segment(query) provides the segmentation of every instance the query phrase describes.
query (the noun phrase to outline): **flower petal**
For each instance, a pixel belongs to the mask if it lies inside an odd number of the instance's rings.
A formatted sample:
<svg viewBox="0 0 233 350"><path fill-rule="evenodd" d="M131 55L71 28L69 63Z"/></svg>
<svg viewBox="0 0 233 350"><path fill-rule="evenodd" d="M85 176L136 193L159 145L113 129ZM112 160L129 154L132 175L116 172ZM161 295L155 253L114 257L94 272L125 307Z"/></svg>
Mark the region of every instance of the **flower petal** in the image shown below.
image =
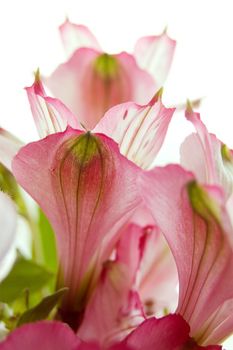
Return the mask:
<svg viewBox="0 0 233 350"><path fill-rule="evenodd" d="M117 252L117 258L113 261L107 261L104 266L101 277L99 281L96 289L87 307L82 325L77 334L85 341L98 341L101 346L105 348L108 345L121 340L127 334L140 323L144 320L140 303L137 293L133 290L141 256L140 247L140 243L143 233L141 227L131 224L126 228L118 245Z"/></svg>
<svg viewBox="0 0 233 350"><path fill-rule="evenodd" d="M25 146L18 154L13 163L14 173L18 181L40 205L50 221L56 234L60 261L60 276L58 284L69 287L62 310L83 308L93 287L92 285L99 273L105 254L105 250L111 251L114 240L120 229L129 218L140 203L136 181L140 169L120 155L116 144L111 140L103 135L84 134L69 128L66 132L51 135L40 141Z"/></svg>
<svg viewBox="0 0 233 350"><path fill-rule="evenodd" d="M217 343L221 342L222 343L228 336L232 334L233 324L233 299L229 299L224 303L220 305L212 316L206 323L203 328L206 330L204 335L205 337L205 343L207 344L211 342L212 343Z"/></svg>
<svg viewBox="0 0 233 350"><path fill-rule="evenodd" d="M182 350L188 349L197 350L202 349L193 344L189 343L189 326L183 319L180 315L173 314L159 319L153 318L148 319L142 323L139 327L128 336L125 341L127 345L131 346L135 350L153 350L158 348L158 343L160 350ZM217 346L216 350L220 348ZM184 345L189 345L187 347Z"/></svg>
<svg viewBox="0 0 233 350"><path fill-rule="evenodd" d="M11 163L14 157L22 146L24 144L20 141L13 135L7 131L2 128L0 128L0 163L2 163L10 172L11 170Z"/></svg>
<svg viewBox="0 0 233 350"><path fill-rule="evenodd" d="M173 253L177 266L179 277L179 304L177 310L189 323L191 328L191 334L197 341L201 340L201 344L206 344L206 337L204 325L212 316L220 305L233 296L233 290L232 286L233 276L232 228L224 206L224 196L218 187L207 187L203 188L195 182L192 174L185 171L180 167L175 165L162 168L158 168L145 174L143 185L143 192L146 202L159 226L164 234ZM208 345L212 342L209 338ZM219 326L217 321L215 327Z"/></svg>
<svg viewBox="0 0 233 350"><path fill-rule="evenodd" d="M0 192L0 219L1 235L0 256L0 264L6 256L13 244L15 240L16 234L16 218L17 220L16 210L13 203L7 195L2 192Z"/></svg>
<svg viewBox="0 0 233 350"><path fill-rule="evenodd" d="M102 51L100 46L97 40L93 34L86 26L82 25L78 25L73 23L68 20L70 19L66 19L65 21L59 28L60 33L63 44L68 56L70 56L76 49L85 47L92 48L96 50L101 52Z"/></svg>
<svg viewBox="0 0 233 350"><path fill-rule="evenodd" d="M170 121L175 110L174 108L167 108L162 104L161 97L161 91L146 105L142 106L130 102L116 106L109 110L96 126L93 132L101 132L113 138L119 145L121 153L131 160L139 166L145 169L150 168L163 143Z"/></svg>
<svg viewBox="0 0 233 350"><path fill-rule="evenodd" d="M62 102L56 99L46 96L45 91L39 76L39 71L37 71L35 75L35 80L32 86L26 88L26 90L34 119L38 132L38 133L41 138L45 137L50 134L66 130L67 124L74 128L83 129L79 123L77 119L68 109Z"/></svg>
<svg viewBox="0 0 233 350"><path fill-rule="evenodd" d="M191 170L195 173L199 180L205 183L221 185L224 189L227 199L232 194L233 190L233 151L229 150L215 135L209 133L206 127L200 118L200 114L193 112L190 106L186 111L186 117L194 126L196 128L197 134L192 134L186 138L180 149L181 159L181 164L185 166L187 169ZM191 153L193 157L189 157Z"/></svg>
<svg viewBox="0 0 233 350"><path fill-rule="evenodd" d="M14 330L0 345L0 350L42 350L40 349L47 350L55 349L64 350L73 350L77 347L80 342L78 338L68 326L62 323L58 322L49 322L44 321L28 324Z"/></svg>
<svg viewBox="0 0 233 350"><path fill-rule="evenodd" d="M128 101L135 101L139 103L147 103L153 95L155 91L155 86L152 77L138 67L133 56L123 53L116 55L101 54L93 49L85 48L76 51L70 59L65 63L59 66L51 76L45 79L46 84L53 94L64 102L80 120L81 123L89 130L94 128L97 123L108 109L114 105Z"/></svg>
<svg viewBox="0 0 233 350"><path fill-rule="evenodd" d="M153 76L156 83L157 89L163 86L166 79L172 62L175 49L177 43L167 35L165 30L161 35L157 36L149 36L140 38L137 42L135 48L134 54L137 61L140 67L144 69L148 72Z"/></svg>
<svg viewBox="0 0 233 350"><path fill-rule="evenodd" d="M140 297L144 304L146 314L149 316L163 316L166 311L174 312L178 302L178 294L176 288L178 284L178 278L176 264L169 248L163 236L158 228L149 228L145 244L140 270L139 293Z"/></svg>

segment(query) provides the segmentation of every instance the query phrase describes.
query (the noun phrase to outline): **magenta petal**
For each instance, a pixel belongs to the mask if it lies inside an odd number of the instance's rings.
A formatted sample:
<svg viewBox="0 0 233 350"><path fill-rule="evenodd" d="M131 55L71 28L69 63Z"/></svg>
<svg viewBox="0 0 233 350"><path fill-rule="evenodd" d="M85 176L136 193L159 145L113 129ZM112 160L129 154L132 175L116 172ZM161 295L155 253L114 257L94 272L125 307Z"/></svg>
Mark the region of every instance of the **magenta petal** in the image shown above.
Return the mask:
<svg viewBox="0 0 233 350"><path fill-rule="evenodd" d="M160 94L159 94L146 105L141 106L130 102L111 108L100 121L94 130L94 132L101 132L113 138L119 145L121 153L131 160L139 166L145 169L150 168L163 143L170 122L175 109L173 108L166 108L162 103Z"/></svg>
<svg viewBox="0 0 233 350"><path fill-rule="evenodd" d="M24 144L20 141L13 135L2 128L0 128L0 163L2 163L7 169L11 171L11 164L14 157L22 146Z"/></svg>
<svg viewBox="0 0 233 350"><path fill-rule="evenodd" d="M83 322L78 332L79 337L86 341L97 341L101 346L105 347L108 345L120 340L140 323L144 320L141 305L136 292L134 291L136 276L138 269L141 256L140 242L143 234L141 227L131 224L123 233L117 248L117 256L115 260L106 262L96 289L86 309Z"/></svg>
<svg viewBox="0 0 233 350"><path fill-rule="evenodd" d="M0 222L1 234L0 255L0 264L2 261L6 256L13 244L15 240L16 236L16 218L17 220L16 210L13 203L9 197L7 195L0 191Z"/></svg>
<svg viewBox="0 0 233 350"><path fill-rule="evenodd" d="M138 40L136 44L134 54L139 66L149 72L154 78L156 83L157 89L163 86L168 74L172 62L175 49L177 43L169 37L165 31L161 35L157 36L153 36L143 37Z"/></svg>
<svg viewBox="0 0 233 350"><path fill-rule="evenodd" d="M65 350L72 350L79 349L78 345L80 342L79 340L72 330L66 325L59 322L48 322L44 321L25 325L13 331L0 345L0 350L50 350L54 349Z"/></svg>
<svg viewBox="0 0 233 350"><path fill-rule="evenodd" d="M134 331L126 338L125 343L130 346L135 350L153 350L155 349L164 350L220 350L223 348L217 345L213 346L202 347L197 345L189 336L189 332L190 328L183 318L179 315L175 314L171 314L160 319L152 318L148 319L145 321Z"/></svg>
<svg viewBox="0 0 233 350"><path fill-rule="evenodd" d="M183 320L181 316L177 315L170 315L160 319L152 318L148 319L142 323L139 327L128 336L126 340L126 344L132 346L133 349L138 350L144 349L147 350L153 350L157 348L159 343L159 350L174 350L179 349L181 350L183 345L188 341L189 337L189 327L187 323Z"/></svg>
<svg viewBox="0 0 233 350"><path fill-rule="evenodd" d="M121 156L115 143L104 135L93 135L89 133L84 134L70 128L63 133L57 133L37 142L29 144L20 150L13 163L14 173L18 181L25 189L39 204L49 219L56 233L60 264L60 270L59 285L69 287L64 308L73 310L84 306L92 288L92 284L99 272L105 255L106 249L111 252L112 246L115 242L115 236L141 202L138 195L137 178L140 170L125 158Z"/></svg>
<svg viewBox="0 0 233 350"><path fill-rule="evenodd" d="M83 129L79 123L77 119L68 109L62 102L56 99L46 96L44 89L39 76L39 72L37 72L35 78L35 82L31 87L27 87L26 89L29 101L34 119L38 132L39 136L42 138L50 134L65 130L68 125L74 128L79 129Z"/></svg>
<svg viewBox="0 0 233 350"><path fill-rule="evenodd" d="M68 18L65 21L59 28L60 33L63 44L68 56L72 54L76 49L84 47L92 48L96 50L102 51L99 44L97 40L93 34L86 26L82 25L78 25L70 22Z"/></svg>
<svg viewBox="0 0 233 350"><path fill-rule="evenodd" d="M179 303L177 311L189 322L191 329L191 334L197 341L201 340L201 344L206 344L205 340L208 335L205 331L205 324L212 316L216 312L217 308L227 300L233 297L233 290L232 285L233 275L232 230L224 205L224 198L222 192L216 187L209 187L203 188L195 183L193 175L185 171L180 166L170 166L163 168L158 168L146 174L143 184L143 193L146 202L153 214L155 219L165 236L170 246L176 261L179 277ZM213 326L218 327L218 318ZM208 345L212 342L209 338Z"/></svg>

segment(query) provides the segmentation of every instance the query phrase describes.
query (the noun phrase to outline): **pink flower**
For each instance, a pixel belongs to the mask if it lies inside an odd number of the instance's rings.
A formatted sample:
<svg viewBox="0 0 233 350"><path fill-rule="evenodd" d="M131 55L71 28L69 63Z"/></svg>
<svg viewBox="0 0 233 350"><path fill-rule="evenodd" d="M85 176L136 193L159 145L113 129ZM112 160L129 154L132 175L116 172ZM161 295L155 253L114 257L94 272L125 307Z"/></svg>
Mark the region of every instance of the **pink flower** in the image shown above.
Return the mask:
<svg viewBox="0 0 233 350"><path fill-rule="evenodd" d="M201 186L196 183L194 176L178 166L173 165L163 168L158 168L143 174L142 191L146 204L154 217L157 224L165 235L176 262L179 278L179 301L176 313L180 313L189 324L191 329L191 336L201 345L217 344L224 340L232 331L233 324L232 311L232 305L233 291L232 286L233 272L232 229L225 205L225 199L224 194L220 187L214 186Z"/></svg>
<svg viewBox="0 0 233 350"><path fill-rule="evenodd" d="M42 140L29 144L21 149L13 161L13 172L18 182L39 204L49 219L55 231L60 264L58 282L58 287L65 286L70 287L60 311L62 317L70 323L74 322L78 323L95 284L103 263L107 259L119 237L122 229L141 202L137 186L137 179L140 169L120 154L116 144L106 136L98 134L84 133L78 130L74 130L69 127L65 132L53 134Z"/></svg>
<svg viewBox="0 0 233 350"><path fill-rule="evenodd" d="M102 133L110 137L119 144L121 153L138 165L143 168L150 168L163 143L170 121L176 108L166 108L162 102L162 90L160 90L147 105L139 105L133 102L127 102L114 107L107 111L103 117L92 131L95 133ZM50 134L65 130L68 125L75 129L86 131L81 124L79 115L75 116L62 102L56 99L46 96L44 89L39 76L37 71L34 84L26 89L32 112L39 135L44 137Z"/></svg>
<svg viewBox="0 0 233 350"><path fill-rule="evenodd" d="M140 104L146 104L153 96L158 89L163 85L168 73L172 60L176 44L174 40L170 39L165 32L158 36L144 37L138 40L135 47L134 56L124 52L112 55L103 52L93 34L86 27L73 24L67 20L60 28L60 32L65 48L71 56L66 63L60 65L50 77L45 79L46 84L56 97L62 100L71 110L76 115L80 118L80 122L88 129L93 129L100 119L109 108L117 104L128 101L133 101Z"/></svg>

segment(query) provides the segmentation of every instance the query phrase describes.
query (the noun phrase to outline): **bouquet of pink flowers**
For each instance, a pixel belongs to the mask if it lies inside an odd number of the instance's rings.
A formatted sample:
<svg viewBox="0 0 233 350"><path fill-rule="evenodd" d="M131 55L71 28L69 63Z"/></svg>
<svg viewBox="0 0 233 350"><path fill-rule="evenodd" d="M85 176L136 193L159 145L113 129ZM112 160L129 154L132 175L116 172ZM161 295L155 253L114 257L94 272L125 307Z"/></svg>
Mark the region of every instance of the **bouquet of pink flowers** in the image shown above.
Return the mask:
<svg viewBox="0 0 233 350"><path fill-rule="evenodd" d="M175 350L222 349L221 343L233 332L233 228L232 224L233 152L214 135L209 133L191 102L187 102L183 123L192 122L195 131L182 142L180 149L180 164L170 164L164 167L156 167L156 158L164 142L170 122L176 109L164 107L162 100L162 87L170 69L176 44L165 32L158 36L143 37L136 43L133 55L125 52L112 55L103 52L96 38L85 26L73 24L67 20L59 29L68 57L67 61L59 66L50 77L41 77L38 69L33 85L26 90L37 130L41 139L25 145L6 130L0 129L0 204L0 224L1 230L0 263L3 267L16 236L16 221L19 216L27 223L32 235L32 259L26 259L19 251L13 264L0 283L0 313L2 324L2 338L0 350L58 349L63 350ZM22 188L36 201L38 216L28 203ZM49 89L54 97L46 96L45 87Z"/></svg>

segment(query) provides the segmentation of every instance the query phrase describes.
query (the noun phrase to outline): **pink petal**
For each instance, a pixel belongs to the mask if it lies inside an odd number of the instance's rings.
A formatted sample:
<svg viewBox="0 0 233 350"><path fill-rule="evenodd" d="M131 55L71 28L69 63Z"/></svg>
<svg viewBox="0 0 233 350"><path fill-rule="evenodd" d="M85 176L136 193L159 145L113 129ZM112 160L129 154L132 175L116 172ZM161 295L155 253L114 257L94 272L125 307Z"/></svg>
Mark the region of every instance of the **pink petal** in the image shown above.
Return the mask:
<svg viewBox="0 0 233 350"><path fill-rule="evenodd" d="M83 342L74 349L71 350L101 350L101 349L98 344L94 343L85 343Z"/></svg>
<svg viewBox="0 0 233 350"><path fill-rule="evenodd" d="M177 310L189 323L191 328L191 334L197 341L201 340L201 344L205 344L208 333L204 335L204 325L212 316L216 312L217 308L227 300L233 297L232 281L233 277L232 230L224 205L223 193L216 187L209 187L203 188L196 184L192 174L185 171L180 167L175 165L162 168L158 168L150 172L146 173L142 187L145 200L159 226L164 234L173 253L177 266L179 277L179 304ZM209 338L208 345L212 342ZM219 326L217 321L215 327Z"/></svg>
<svg viewBox="0 0 233 350"><path fill-rule="evenodd" d="M125 76L125 80L128 80L129 88L129 92L130 98L127 97L126 93L120 98L117 103L113 103L109 108L118 103L126 102L131 101L135 102L139 104L146 104L152 99L155 94L157 90L154 80L149 73L142 69L140 67L137 63L133 55L131 55L125 52L121 53L113 56L119 61L122 71Z"/></svg>
<svg viewBox="0 0 233 350"><path fill-rule="evenodd" d="M216 174L214 160L214 154L211 141L211 137L206 127L200 118L200 114L192 111L191 107L188 106L185 115L188 120L193 123L193 124L196 129L202 147L205 154L206 165L207 171L207 181L205 182L212 184L212 183L216 183Z"/></svg>
<svg viewBox="0 0 233 350"><path fill-rule="evenodd" d="M169 315L159 319L153 318L148 319L141 324L133 333L129 335L125 342L128 345L132 346L134 350L140 349L151 350L155 350L159 343L159 350L199 350L203 349L210 350L220 350L223 348L217 345L213 346L202 347L197 345L193 339L189 337L189 332L190 328L183 318L179 315L173 314Z"/></svg>
<svg viewBox="0 0 233 350"><path fill-rule="evenodd" d="M82 25L78 25L70 22L68 18L65 21L59 28L60 33L63 44L68 56L70 56L76 49L85 47L92 48L96 50L101 52L102 51L100 46L97 40L93 34L86 26Z"/></svg>
<svg viewBox="0 0 233 350"><path fill-rule="evenodd" d="M176 288L178 284L178 278L176 266L174 259L166 242L163 236L158 229L152 228L148 232L143 253L143 257L140 270L139 295L145 306L146 315L152 316L150 315L163 316L165 311L174 312L178 302L178 294Z"/></svg>
<svg viewBox="0 0 233 350"><path fill-rule="evenodd" d="M233 324L233 299L229 299L224 303L220 305L212 316L206 323L203 327L206 331L204 335L205 337L204 343L208 344L211 343L222 343L228 336L232 334Z"/></svg>
<svg viewBox="0 0 233 350"><path fill-rule="evenodd" d="M103 135L84 134L69 128L63 133L57 133L37 142L25 146L18 154L13 163L14 173L18 181L25 189L39 204L49 219L56 233L60 262L60 272L58 285L70 287L61 311L76 310L84 306L91 291L96 278L99 273L105 254L105 250L111 251L115 242L115 237L141 201L138 197L138 189L136 181L140 170L125 158L121 156L115 143Z"/></svg>
<svg viewBox="0 0 233 350"><path fill-rule="evenodd" d="M168 74L172 62L175 49L177 43L169 37L165 30L161 35L157 36L149 36L140 38L137 42L135 48L134 54L137 61L140 67L148 72L153 76L158 90L162 86L163 86Z"/></svg>
<svg viewBox="0 0 233 350"><path fill-rule="evenodd" d="M81 125L79 124L77 119L68 109L62 102L56 99L46 96L44 88L40 79L38 70L35 76L35 80L32 86L26 88L27 93L32 112L39 136L42 138L50 134L65 130L68 124L74 128L82 129Z"/></svg>
<svg viewBox="0 0 233 350"><path fill-rule="evenodd" d="M87 307L82 325L78 332L79 337L86 341L98 341L101 346L105 347L112 343L120 340L140 323L144 320L140 303L137 294L133 290L141 256L140 247L140 242L143 232L139 226L134 225L130 225L123 234L117 249L117 256L115 260L106 262L99 282L95 291Z"/></svg>
<svg viewBox="0 0 233 350"><path fill-rule="evenodd" d="M58 322L49 322L44 321L38 322L32 324L28 324L14 330L7 338L4 342L0 343L0 350L50 350L54 349L65 350L72 350L79 349L78 345L80 341L78 339L71 329L66 325L62 323Z"/></svg>
<svg viewBox="0 0 233 350"><path fill-rule="evenodd" d="M14 157L23 145L24 144L20 141L14 136L13 135L2 128L0 128L0 163L2 163L7 169L11 171L11 163Z"/></svg>
<svg viewBox="0 0 233 350"><path fill-rule="evenodd" d="M97 123L108 109L117 104L131 100L140 103L147 103L153 95L155 91L155 86L152 77L138 67L133 56L123 53L116 55L101 54L93 49L84 48L76 51L70 59L65 63L59 66L51 76L45 80L48 87L54 95L63 101L78 117L81 123L88 129L93 129Z"/></svg>
<svg viewBox="0 0 233 350"><path fill-rule="evenodd" d="M233 188L233 151L229 150L215 135L209 133L206 127L200 118L200 114L193 111L189 104L186 113L186 118L191 122L192 122L197 132L197 134L190 135L184 142L181 147L180 154L181 152L181 163L186 167L194 172L200 181L211 184L217 184L223 186L227 199L232 194ZM191 152L192 157L189 156Z"/></svg>
<svg viewBox="0 0 233 350"><path fill-rule="evenodd" d="M116 106L109 110L96 126L93 132L101 132L113 138L119 145L121 153L131 160L139 166L145 169L150 168L163 143L170 121L175 110L174 108L167 108L162 104L161 97L161 91L146 105L141 106L130 102Z"/></svg>
<svg viewBox="0 0 233 350"><path fill-rule="evenodd" d="M208 175L208 171L206 161L207 155L205 151L204 151L199 137L197 133L193 133L187 137L181 145L180 150L180 161L181 165L185 167L187 169L193 172L197 178L201 183L207 183L208 181L209 176Z"/></svg>
<svg viewBox="0 0 233 350"><path fill-rule="evenodd" d="M0 264L6 256L13 244L15 240L16 234L16 220L17 216L16 214L16 210L13 203L7 195L0 191L0 222L1 234L0 255Z"/></svg>
<svg viewBox="0 0 233 350"><path fill-rule="evenodd" d="M183 319L180 315L173 314L159 319L153 318L148 319L141 324L137 329L128 336L125 342L135 350L152 350L156 349L163 350L183 350L187 349L194 350L199 350L204 349L196 345L189 337L189 326ZM217 350L222 348L217 346L215 347L209 347L205 349L212 350Z"/></svg>

